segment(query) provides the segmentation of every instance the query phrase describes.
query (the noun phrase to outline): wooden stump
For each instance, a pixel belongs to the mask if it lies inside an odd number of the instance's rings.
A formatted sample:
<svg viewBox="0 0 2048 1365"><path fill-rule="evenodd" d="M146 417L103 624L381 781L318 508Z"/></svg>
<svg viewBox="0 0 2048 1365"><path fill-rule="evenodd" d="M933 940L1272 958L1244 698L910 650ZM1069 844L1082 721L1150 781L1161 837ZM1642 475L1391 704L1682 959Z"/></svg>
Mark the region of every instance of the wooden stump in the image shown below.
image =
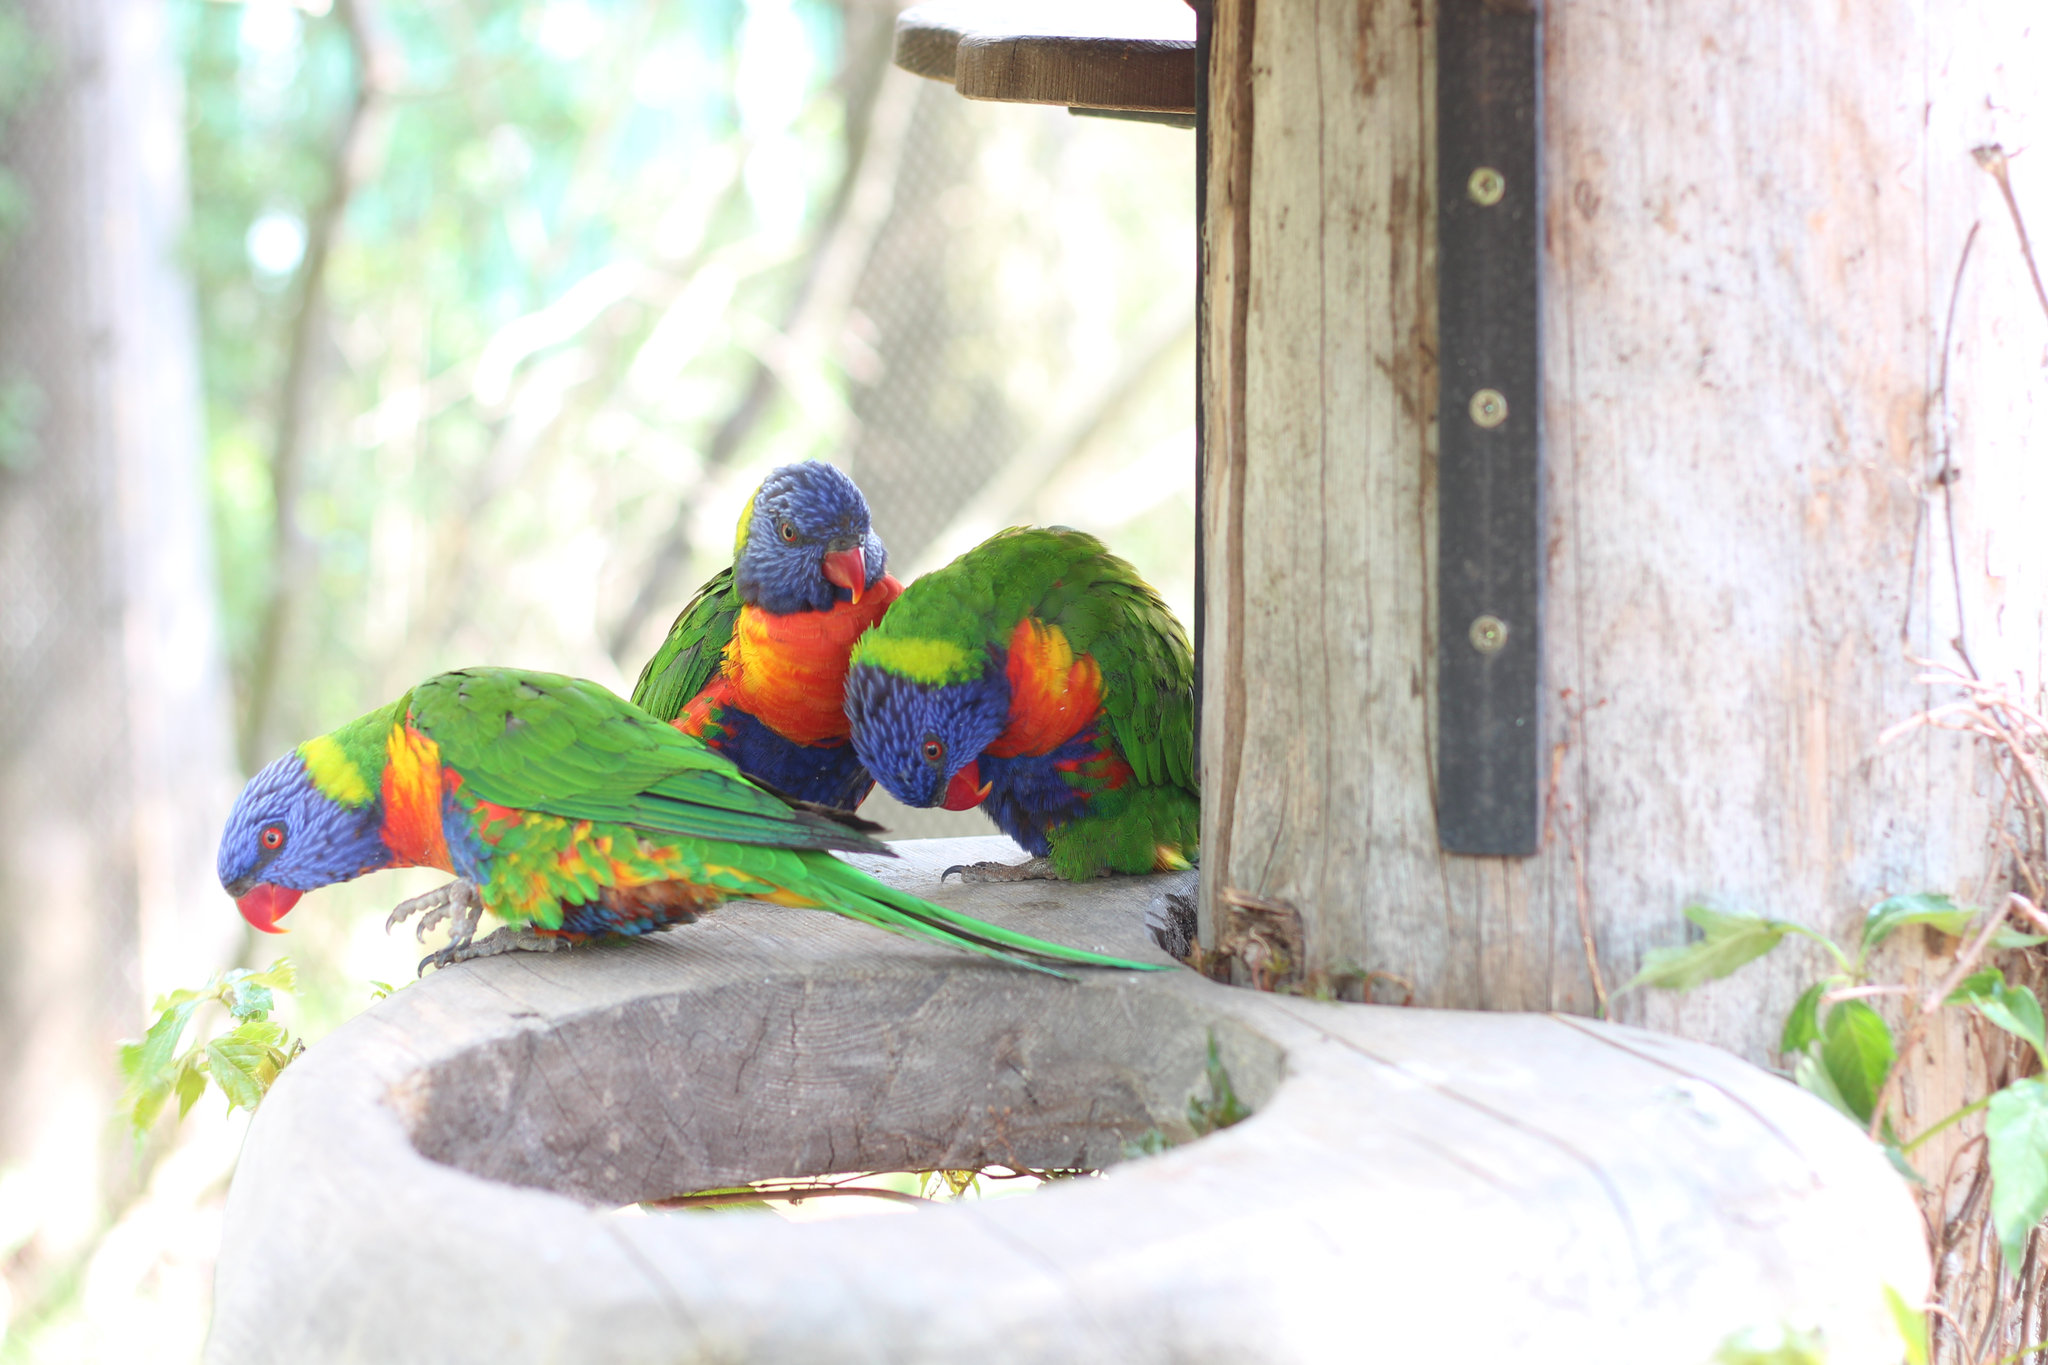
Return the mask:
<svg viewBox="0 0 2048 1365"><path fill-rule="evenodd" d="M1702 1361L1743 1328L1821 1327L1836 1365L1898 1359L1882 1288L1913 1292L1928 1273L1916 1214L1885 1161L1820 1102L1712 1048L1575 1019L1347 1006L1224 988L1188 972L1043 977L898 939L823 914L741 905L655 939L540 958L494 958L428 977L354 1020L291 1067L254 1120L229 1202L209 1360L218 1365L338 1362L1086 1362L1412 1360ZM1000 1161L1052 1166L1106 1164L1149 1128L1183 1138L1212 1035L1252 1118L1205 1139L1016 1200L806 1226L759 1214L638 1216L616 1206L747 1178ZM912 843L891 875L918 892L1027 931L1136 956L1151 952L1137 925L1153 879L940 889L938 867L1004 853L997 839ZM1472 1285L1484 1285L1484 1326L1471 1314Z"/></svg>

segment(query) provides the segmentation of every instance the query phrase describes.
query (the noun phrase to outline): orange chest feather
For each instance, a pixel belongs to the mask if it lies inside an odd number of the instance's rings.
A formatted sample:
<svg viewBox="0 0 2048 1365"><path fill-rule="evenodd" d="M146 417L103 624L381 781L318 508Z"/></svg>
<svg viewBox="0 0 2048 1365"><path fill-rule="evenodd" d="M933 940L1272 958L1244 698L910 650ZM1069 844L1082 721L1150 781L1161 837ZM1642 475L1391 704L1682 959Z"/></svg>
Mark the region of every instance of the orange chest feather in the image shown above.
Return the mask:
<svg viewBox="0 0 2048 1365"><path fill-rule="evenodd" d="M1075 655L1062 630L1027 616L1015 627L1009 645L1007 676L1012 692L1009 725L987 748L987 752L998 757L1045 754L1065 743L1095 718L1101 703L1101 672L1092 655Z"/></svg>
<svg viewBox="0 0 2048 1365"><path fill-rule="evenodd" d="M400 864L452 869L442 824L444 772L435 742L402 723L393 727L387 737L387 761L380 784L384 815L382 837Z"/></svg>
<svg viewBox="0 0 2048 1365"><path fill-rule="evenodd" d="M801 612L777 616L743 606L724 654L724 675L737 705L789 740L807 744L847 739L851 730L844 714L844 689L850 651L860 634L881 617L903 589L895 577L884 575L856 604L842 603L825 612Z"/></svg>

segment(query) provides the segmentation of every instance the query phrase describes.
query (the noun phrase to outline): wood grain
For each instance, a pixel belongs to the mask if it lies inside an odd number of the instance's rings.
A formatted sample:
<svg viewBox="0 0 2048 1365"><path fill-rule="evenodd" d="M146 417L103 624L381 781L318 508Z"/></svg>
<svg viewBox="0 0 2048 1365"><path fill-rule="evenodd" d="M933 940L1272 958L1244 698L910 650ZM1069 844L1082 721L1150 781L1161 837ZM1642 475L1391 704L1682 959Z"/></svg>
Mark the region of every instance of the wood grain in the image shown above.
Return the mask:
<svg viewBox="0 0 2048 1365"><path fill-rule="evenodd" d="M1209 341L1232 348L1207 366L1206 560L1211 584L1205 628L1205 868L1204 903L1223 885L1292 903L1314 918L1310 964L1318 969L1384 969L1429 982L1425 1000L1454 998L1436 965L1457 956L1443 895L1386 897L1380 889L1439 883L1430 779L1435 610L1428 583L1434 559L1434 134L1431 29L1407 6L1224 3L1217 6L1211 76Z"/></svg>
<svg viewBox="0 0 2048 1365"><path fill-rule="evenodd" d="M1437 851L1431 786L1435 695L1434 97L1428 10L1385 0L1217 0L1209 93L1205 403L1205 933L1222 885L1301 908L1312 969L1394 971L1436 1006L1590 1012L1595 1004L1579 932L1580 889L1609 987L1627 981L1647 948L1683 940L1682 908L1697 899L1789 917L1842 934L1882 895L1930 888L1978 898L1994 892L2000 861L1988 842L1997 796L1981 755L1955 736L1923 732L1884 747L1878 734L1935 700L1910 658L1942 655L1961 615L1979 664L2038 681L2043 652L2040 482L2020 472L2040 394L2043 330L2002 205L1969 150L2000 135L2015 146L2048 99L2041 34L1925 0L1855 8L1800 2L1745 16L1563 0L1545 6L1546 755L1557 759L1545 848L1533 859L1460 858ZM1690 996L1623 996L1619 1015L1770 1059L1777 1023L1816 964L1789 950ZM1965 233L1981 218L1993 251L1964 283L1945 423L1934 397L1946 308ZM1931 470L1948 431L1978 471L1960 484L1954 560ZM1935 945L1901 943L1901 972Z"/></svg>
<svg viewBox="0 0 2048 1365"><path fill-rule="evenodd" d="M1356 1356L1366 1322L1375 1360L1612 1362L1706 1359L1732 1331L1792 1321L1824 1328L1834 1361L1886 1361L1896 1346L1881 1287L1920 1285L1928 1267L1911 1201L1880 1155L1818 1101L1709 1047L1560 1018L1350 1007L1229 989L1187 973L1085 973L1067 983L891 937L823 914L737 904L680 931L612 947L469 963L396 993L321 1042L286 1073L254 1119L229 1198L208 1359L218 1365L339 1362L954 1361L1140 1365L1178 1361L1317 1362ZM1210 1035L1255 1117L1203 1140L1024 1198L859 1222L795 1225L757 1214L622 1216L611 1205L739 1179L938 1162L1115 1160L1119 1140L1154 1126L1181 1136ZM1142 955L1139 915L1153 879L1113 879L1084 886L936 886L936 871L1001 841L912 844L893 876L916 891L1032 932ZM1488 1286L1484 1330L1458 1327L1473 1282Z"/></svg>
<svg viewBox="0 0 2048 1365"><path fill-rule="evenodd" d="M920 75L952 82L963 96L986 100L1054 104L1084 108L1192 114L1198 82L1192 10L1178 0L1117 0L1113 2L1006 4L998 0L942 0L908 9L897 19L895 64Z"/></svg>

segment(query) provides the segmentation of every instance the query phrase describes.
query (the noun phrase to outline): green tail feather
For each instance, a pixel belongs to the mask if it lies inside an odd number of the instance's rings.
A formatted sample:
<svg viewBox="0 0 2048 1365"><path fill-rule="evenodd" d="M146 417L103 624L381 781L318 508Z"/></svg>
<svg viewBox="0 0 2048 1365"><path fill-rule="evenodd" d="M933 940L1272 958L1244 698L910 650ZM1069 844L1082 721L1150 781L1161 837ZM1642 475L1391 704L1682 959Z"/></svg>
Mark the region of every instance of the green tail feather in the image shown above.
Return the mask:
<svg viewBox="0 0 2048 1365"><path fill-rule="evenodd" d="M1046 941L968 916L893 888L828 854L807 860L812 877L832 893L826 900L832 910L889 931L980 953L1016 965L1058 976L1063 974L1019 954L1072 964L1142 971L1165 970L1172 965L1123 959Z"/></svg>

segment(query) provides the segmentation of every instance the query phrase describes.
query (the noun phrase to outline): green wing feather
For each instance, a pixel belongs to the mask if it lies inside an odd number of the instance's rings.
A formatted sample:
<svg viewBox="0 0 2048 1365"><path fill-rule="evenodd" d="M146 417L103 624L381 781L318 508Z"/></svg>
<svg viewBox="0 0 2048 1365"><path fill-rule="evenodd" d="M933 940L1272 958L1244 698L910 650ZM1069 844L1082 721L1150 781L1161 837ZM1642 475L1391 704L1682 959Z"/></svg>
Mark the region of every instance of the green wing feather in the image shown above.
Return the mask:
<svg viewBox="0 0 2048 1365"><path fill-rule="evenodd" d="M1053 943L991 924L894 888L827 854L814 854L806 859L807 878L789 887L818 900L829 909L887 931L977 952L1023 967L1063 975L1017 954L1022 953L1062 962L1134 970L1170 970L1170 964L1133 961Z"/></svg>
<svg viewBox="0 0 2048 1365"><path fill-rule="evenodd" d="M625 824L656 832L774 847L887 852L886 846L830 818L797 808L746 778L732 762L595 683L559 675L504 668L478 668L438 675L414 689L410 713L413 725L439 746L443 762L459 772L468 791L493 804L576 819Z"/></svg>
<svg viewBox="0 0 2048 1365"><path fill-rule="evenodd" d="M1103 674L1103 710L1109 730L1140 783L1153 786L1173 784L1194 791L1193 658L1186 632L1157 593L1130 564L1080 532L1066 532L1074 553L1065 570L1037 606L1040 618L1060 628L1076 652L1093 655Z"/></svg>
<svg viewBox="0 0 2048 1365"><path fill-rule="evenodd" d="M662 721L674 721L690 701L716 676L743 604L730 566L705 583L672 624L666 638L641 671L630 700Z"/></svg>

